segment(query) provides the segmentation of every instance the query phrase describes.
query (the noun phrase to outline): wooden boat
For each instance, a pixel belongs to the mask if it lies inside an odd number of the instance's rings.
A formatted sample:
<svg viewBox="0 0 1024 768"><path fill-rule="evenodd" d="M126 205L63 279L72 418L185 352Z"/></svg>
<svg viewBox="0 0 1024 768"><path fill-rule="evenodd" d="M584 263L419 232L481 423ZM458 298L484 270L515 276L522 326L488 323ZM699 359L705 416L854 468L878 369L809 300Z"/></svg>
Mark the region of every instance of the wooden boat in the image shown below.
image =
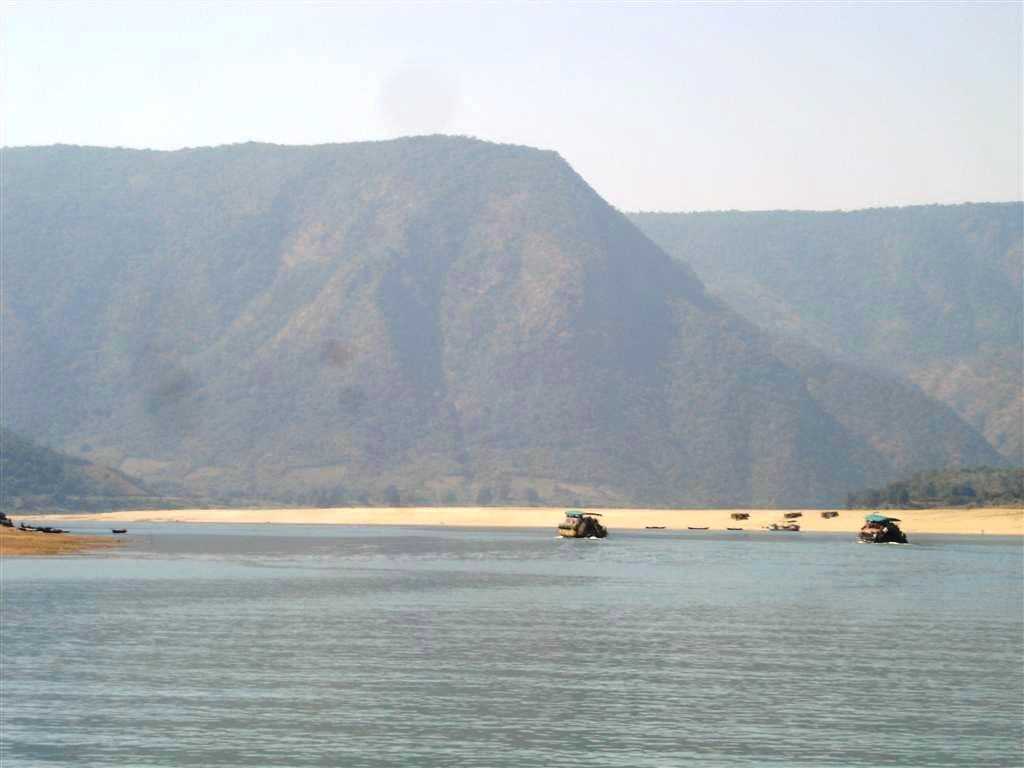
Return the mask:
<svg viewBox="0 0 1024 768"><path fill-rule="evenodd" d="M796 532L800 531L800 525L796 523L787 523L781 524L772 522L765 529L772 531L792 531Z"/></svg>
<svg viewBox="0 0 1024 768"><path fill-rule="evenodd" d="M908 543L906 535L898 526L899 519L877 514L868 514L865 519L865 523L859 533L859 540L868 543L897 543L904 544Z"/></svg>
<svg viewBox="0 0 1024 768"><path fill-rule="evenodd" d="M698 527L688 526L688 530L708 530L708 527Z"/></svg>
<svg viewBox="0 0 1024 768"><path fill-rule="evenodd" d="M666 526L645 526L645 529L650 530L664 530Z"/></svg>
<svg viewBox="0 0 1024 768"><path fill-rule="evenodd" d="M64 533L67 532L63 529L47 526L36 526L28 525L22 522L19 527L22 531L32 531L46 533Z"/></svg>
<svg viewBox="0 0 1024 768"><path fill-rule="evenodd" d="M127 533L127 529L125 528L122 528L118 529L112 529L112 533L115 534L123 534Z"/></svg>
<svg viewBox="0 0 1024 768"><path fill-rule="evenodd" d="M839 516L839 511L830 510L832 511L821 511L821 517L826 519L830 519L835 518Z"/></svg>
<svg viewBox="0 0 1024 768"><path fill-rule="evenodd" d="M784 514L784 519L796 519L802 517L802 512L788 512Z"/></svg>
<svg viewBox="0 0 1024 768"><path fill-rule="evenodd" d="M567 538L605 538L608 534L607 528L596 519L602 515L595 513L584 513L578 510L568 510L565 519L558 527L557 531L560 536Z"/></svg>
<svg viewBox="0 0 1024 768"><path fill-rule="evenodd" d="M733 520L746 520L750 517L749 513L743 512L735 512L730 515Z"/></svg>
<svg viewBox="0 0 1024 768"><path fill-rule="evenodd" d="M743 528L733 527L727 527L726 531L741 531L745 530Z"/></svg>

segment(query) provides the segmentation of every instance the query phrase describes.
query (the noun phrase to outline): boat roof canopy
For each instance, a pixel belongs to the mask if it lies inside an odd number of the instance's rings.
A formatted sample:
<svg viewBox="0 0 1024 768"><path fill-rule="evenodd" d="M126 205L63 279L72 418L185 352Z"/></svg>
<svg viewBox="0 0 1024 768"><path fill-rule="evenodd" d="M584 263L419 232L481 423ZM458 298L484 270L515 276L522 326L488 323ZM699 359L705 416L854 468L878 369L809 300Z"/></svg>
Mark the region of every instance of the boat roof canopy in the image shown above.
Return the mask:
<svg viewBox="0 0 1024 768"><path fill-rule="evenodd" d="M899 519L877 514L870 514L865 517L866 522L875 522L879 523L894 522L899 522Z"/></svg>

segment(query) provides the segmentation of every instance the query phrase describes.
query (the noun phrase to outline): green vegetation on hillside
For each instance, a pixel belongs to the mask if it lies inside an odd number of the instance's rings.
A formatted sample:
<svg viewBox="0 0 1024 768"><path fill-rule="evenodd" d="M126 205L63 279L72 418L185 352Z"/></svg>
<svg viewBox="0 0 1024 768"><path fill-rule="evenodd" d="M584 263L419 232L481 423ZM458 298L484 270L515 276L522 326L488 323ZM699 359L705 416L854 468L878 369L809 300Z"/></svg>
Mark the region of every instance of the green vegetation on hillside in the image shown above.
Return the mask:
<svg viewBox="0 0 1024 768"><path fill-rule="evenodd" d="M0 510L48 508L89 509L115 508L129 503L136 504L149 493L136 480L114 470L52 450L6 428L0 427Z"/></svg>
<svg viewBox="0 0 1024 768"><path fill-rule="evenodd" d="M2 486L0 493L0 505L6 508L10 506L10 500L14 497L41 495L57 497L85 493L89 486L89 479L83 470L87 462L73 458L35 443L5 428L0 427L0 482Z"/></svg>
<svg viewBox="0 0 1024 768"><path fill-rule="evenodd" d="M850 508L906 508L972 506L995 506L1024 505L1024 469L980 467L969 469L956 469L918 473L908 480L896 481L881 488L869 489L849 494L846 505Z"/></svg>

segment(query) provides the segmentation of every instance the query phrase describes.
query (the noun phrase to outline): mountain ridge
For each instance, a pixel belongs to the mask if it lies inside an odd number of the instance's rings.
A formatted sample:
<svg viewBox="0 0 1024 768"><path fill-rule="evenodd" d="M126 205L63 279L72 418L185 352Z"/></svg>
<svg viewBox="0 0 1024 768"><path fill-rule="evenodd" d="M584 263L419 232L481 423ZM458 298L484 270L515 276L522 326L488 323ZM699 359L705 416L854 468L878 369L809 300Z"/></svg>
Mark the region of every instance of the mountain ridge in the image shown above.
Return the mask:
<svg viewBox="0 0 1024 768"><path fill-rule="evenodd" d="M632 214L631 219L672 255L694 266L713 292L761 328L801 340L855 364L895 372L956 411L979 430L1013 464L1024 462L1024 409L1022 273L1024 258L1024 203L1016 202L912 206L845 212L753 212Z"/></svg>
<svg viewBox="0 0 1024 768"><path fill-rule="evenodd" d="M691 267L672 259L552 152L461 139L430 137L366 144L285 148L254 144L164 154L63 148L9 153L4 184L8 204L4 299L4 396L17 427L71 448L88 441L98 456L159 486L290 498L327 490L341 498L382 498L392 487L408 499L471 501L488 488L501 497L608 503L834 503L848 491L936 460L933 441L916 438L900 449L868 441L835 418L796 369L775 356L760 333L707 293ZM966 424L954 420L942 460L999 463Z"/></svg>

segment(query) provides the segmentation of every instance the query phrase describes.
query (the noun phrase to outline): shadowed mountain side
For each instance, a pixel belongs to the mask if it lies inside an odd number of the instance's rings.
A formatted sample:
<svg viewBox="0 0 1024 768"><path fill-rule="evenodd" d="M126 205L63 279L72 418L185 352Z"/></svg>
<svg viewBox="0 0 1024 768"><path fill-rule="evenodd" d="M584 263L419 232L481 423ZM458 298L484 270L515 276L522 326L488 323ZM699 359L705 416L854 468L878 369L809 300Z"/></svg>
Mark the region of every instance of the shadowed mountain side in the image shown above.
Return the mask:
<svg viewBox="0 0 1024 768"><path fill-rule="evenodd" d="M730 212L632 214L631 219L670 254L695 268L711 290L761 328L801 340L848 361L899 373L967 419L1008 459L1020 465L1024 448L1024 352L1024 314L1022 264L1024 260L1024 204L1001 203L876 209L847 212Z"/></svg>
<svg viewBox="0 0 1024 768"><path fill-rule="evenodd" d="M87 509L137 505L151 500L151 493L137 480L119 471L49 449L0 426L0 509L6 512L29 509Z"/></svg>
<svg viewBox="0 0 1024 768"><path fill-rule="evenodd" d="M961 418L949 407L937 403L914 385L896 376L836 361L814 348L786 339L775 338L766 341L774 355L801 374L812 396L824 410L839 422L846 432L887 460L889 467L886 474L905 474L920 465L939 466L943 460L952 460L956 466L964 466L963 457L987 456L993 465L1002 466L1006 462L979 432L963 433Z"/></svg>
<svg viewBox="0 0 1024 768"><path fill-rule="evenodd" d="M800 374L776 357L761 334L728 310L720 310L711 317L703 317L690 306L679 304L681 332L671 359L671 375L669 437L683 458L670 468L674 482L689 488L700 504L728 498L728 504L740 504L740 498L756 499L762 504L788 506L805 499L814 504L828 504L834 497L834 488L855 484L858 477L890 476L888 459L843 429L842 425L812 395ZM721 473L721 466L743 467L744 472ZM701 333L687 332L700 326Z"/></svg>
<svg viewBox="0 0 1024 768"><path fill-rule="evenodd" d="M707 296L690 268L669 258L553 153L457 138L426 137L368 144L286 147L253 144L167 153L63 147L6 150L6 241L3 316L5 416L14 426L69 448L90 441L96 457L163 487L183 486L200 493L305 498L312 491L343 501L471 502L494 491L496 499L660 504L835 503L850 490L890 479L896 463L917 469L956 463L993 463L972 429L954 419L944 454L935 456L935 441L915 438L899 448L850 430L818 400L800 372L777 358L758 332Z"/></svg>

